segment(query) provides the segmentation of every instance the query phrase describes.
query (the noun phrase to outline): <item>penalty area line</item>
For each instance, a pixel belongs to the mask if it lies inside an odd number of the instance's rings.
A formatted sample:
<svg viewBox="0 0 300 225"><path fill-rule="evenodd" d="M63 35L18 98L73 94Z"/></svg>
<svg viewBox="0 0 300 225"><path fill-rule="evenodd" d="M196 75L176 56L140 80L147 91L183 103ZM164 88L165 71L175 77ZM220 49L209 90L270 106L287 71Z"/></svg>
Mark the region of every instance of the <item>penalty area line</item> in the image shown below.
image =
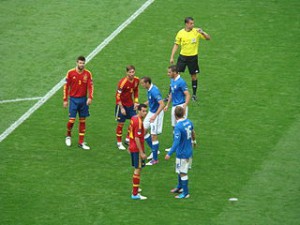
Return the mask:
<svg viewBox="0 0 300 225"><path fill-rule="evenodd" d="M65 82L65 78L63 78L60 82L55 85L46 95L39 99L39 101L34 105L16 121L7 128L0 136L0 142L1 142L9 135L19 126L27 119L38 109L48 100L62 87ZM86 64L90 61L105 47L125 28L130 24L142 13L155 1L153 0L148 0L125 21L114 31L100 44L86 57Z"/></svg>
<svg viewBox="0 0 300 225"><path fill-rule="evenodd" d="M6 100L0 100L0 104L15 102L24 101L28 101L39 100L43 97L33 97L29 98L21 98Z"/></svg>

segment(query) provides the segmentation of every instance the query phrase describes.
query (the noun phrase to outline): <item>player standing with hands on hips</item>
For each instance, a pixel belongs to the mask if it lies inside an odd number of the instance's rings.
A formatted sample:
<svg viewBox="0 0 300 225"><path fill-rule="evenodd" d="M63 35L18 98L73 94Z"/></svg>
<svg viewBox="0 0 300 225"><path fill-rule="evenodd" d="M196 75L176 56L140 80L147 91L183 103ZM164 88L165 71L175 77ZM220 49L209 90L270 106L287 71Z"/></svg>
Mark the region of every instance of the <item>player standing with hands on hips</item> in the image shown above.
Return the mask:
<svg viewBox="0 0 300 225"><path fill-rule="evenodd" d="M63 104L64 108L68 108L68 97L70 102L69 107L69 120L67 124L67 132L65 140L65 144L68 146L71 146L71 132L76 118L77 112L79 115L79 134L78 147L79 147L85 150L90 150L90 147L84 142L84 138L86 129L86 119L89 115L89 106L92 102L93 96L93 85L92 76L91 72L85 69L85 62L86 60L84 56L80 56L77 58L76 67L73 69L69 70L66 76L66 82L64 86L64 91Z"/></svg>
<svg viewBox="0 0 300 225"><path fill-rule="evenodd" d="M180 53L178 58L177 63L178 72L184 72L187 65L192 81L192 87L193 91L192 100L195 101L197 100L196 93L198 84L197 79L197 75L200 71L198 63L198 51L200 39L210 40L211 39L210 35L205 32L200 28L194 28L194 19L191 17L186 17L184 21L186 26L178 32L176 36L174 45L172 49L170 60L170 64L174 64L174 56L180 44L181 48Z"/></svg>
<svg viewBox="0 0 300 225"><path fill-rule="evenodd" d="M180 106L175 107L175 115L177 120L177 124L175 125L174 134L174 141L171 149L165 157L166 160L169 160L172 154L176 151L176 172L178 175L178 182L177 187L171 190L172 193L180 193L183 188L183 192L180 194L175 196L175 198L189 198L190 196L188 186L188 173L190 160L192 157L193 152L193 148L196 144L195 133L194 128L192 122L188 119L184 119L184 113L185 115L184 109Z"/></svg>

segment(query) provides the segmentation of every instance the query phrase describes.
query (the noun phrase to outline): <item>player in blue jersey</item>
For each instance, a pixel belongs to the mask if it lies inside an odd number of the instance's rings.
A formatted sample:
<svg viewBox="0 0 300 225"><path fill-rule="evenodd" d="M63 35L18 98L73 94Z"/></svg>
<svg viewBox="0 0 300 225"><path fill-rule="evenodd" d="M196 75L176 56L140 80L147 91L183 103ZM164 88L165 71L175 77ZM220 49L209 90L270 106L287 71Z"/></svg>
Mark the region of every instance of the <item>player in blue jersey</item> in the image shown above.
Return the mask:
<svg viewBox="0 0 300 225"><path fill-rule="evenodd" d="M174 128L176 124L175 111L176 106L180 106L184 108L185 109L185 113L184 118L187 118L188 114L188 104L190 100L190 96L187 85L183 78L179 75L178 70L176 65L172 65L168 67L168 75L171 79L170 88L170 93L168 99L168 101L163 111L167 111L170 103L172 100L171 121L172 126L174 130ZM170 149L169 147L166 151L167 151L171 150Z"/></svg>
<svg viewBox="0 0 300 225"><path fill-rule="evenodd" d="M162 133L163 120L164 116L164 103L160 92L157 86L153 85L150 77L143 77L140 82L141 86L145 88L147 91L147 97L148 101L144 104L149 105L149 111L144 121L145 133L145 139L147 143L151 149L152 153L152 156L147 157L149 158L153 158L145 165L153 165L158 163L159 146L158 135ZM150 127L150 134L146 132Z"/></svg>
<svg viewBox="0 0 300 225"><path fill-rule="evenodd" d="M177 106L175 109L175 115L177 120L177 124L175 125L174 134L174 141L171 149L165 157L166 160L169 160L172 154L176 151L176 172L178 175L178 182L177 187L171 190L172 193L180 193L183 188L183 192L180 194L175 196L175 198L190 198L188 186L188 177L187 172L188 174L190 160L192 156L193 152L193 148L196 144L195 133L194 128L192 122L188 119L184 119L184 108Z"/></svg>

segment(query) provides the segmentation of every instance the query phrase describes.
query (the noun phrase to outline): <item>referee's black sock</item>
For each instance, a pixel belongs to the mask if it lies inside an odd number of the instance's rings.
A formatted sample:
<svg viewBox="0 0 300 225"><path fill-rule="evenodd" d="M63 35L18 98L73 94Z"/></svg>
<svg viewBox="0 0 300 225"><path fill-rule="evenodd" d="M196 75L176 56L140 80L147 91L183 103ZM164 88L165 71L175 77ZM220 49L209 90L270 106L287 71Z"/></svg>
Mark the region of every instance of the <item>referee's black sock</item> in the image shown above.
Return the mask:
<svg viewBox="0 0 300 225"><path fill-rule="evenodd" d="M192 83L193 95L196 95L197 90L198 80L192 80Z"/></svg>

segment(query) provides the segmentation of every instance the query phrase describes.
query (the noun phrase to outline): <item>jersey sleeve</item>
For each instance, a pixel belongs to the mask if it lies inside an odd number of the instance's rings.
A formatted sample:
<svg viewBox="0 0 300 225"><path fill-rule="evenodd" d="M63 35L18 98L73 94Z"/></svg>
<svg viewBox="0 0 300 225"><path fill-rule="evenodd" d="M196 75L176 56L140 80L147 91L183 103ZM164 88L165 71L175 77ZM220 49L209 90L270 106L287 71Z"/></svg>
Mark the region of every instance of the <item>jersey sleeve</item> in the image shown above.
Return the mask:
<svg viewBox="0 0 300 225"><path fill-rule="evenodd" d="M181 91L183 92L188 91L188 87L185 81L183 79L180 86Z"/></svg>
<svg viewBox="0 0 300 225"><path fill-rule="evenodd" d="M154 97L156 100L158 102L162 100L162 98L161 94L157 88L157 91L154 92Z"/></svg>
<svg viewBox="0 0 300 225"><path fill-rule="evenodd" d="M65 82L63 90L63 100L66 101L68 100L69 92L69 86L70 88L69 81L69 71L66 75Z"/></svg>
<svg viewBox="0 0 300 225"><path fill-rule="evenodd" d="M175 38L175 42L174 43L178 45L182 44L181 43L181 38L182 40L181 33L180 31L179 31L176 36Z"/></svg>
<svg viewBox="0 0 300 225"><path fill-rule="evenodd" d="M93 99L94 88L93 83L92 74L90 73L89 72L90 76L89 74L88 85L88 95L90 99Z"/></svg>
<svg viewBox="0 0 300 225"><path fill-rule="evenodd" d="M181 137L181 133L179 129L177 129L179 128L175 126L174 133L174 137L173 144L170 151L169 151L168 155L170 156L175 152L179 145Z"/></svg>
<svg viewBox="0 0 300 225"><path fill-rule="evenodd" d="M121 103L122 105L121 99L121 95L123 90L124 83L124 79L121 79L118 84L117 90L116 93L116 104L117 104Z"/></svg>
<svg viewBox="0 0 300 225"><path fill-rule="evenodd" d="M139 94L139 88L138 90L139 82L139 77L138 79L136 76L135 81L137 84L134 88L133 93L134 91L133 95L134 93L134 103L138 103L140 101L138 100Z"/></svg>

